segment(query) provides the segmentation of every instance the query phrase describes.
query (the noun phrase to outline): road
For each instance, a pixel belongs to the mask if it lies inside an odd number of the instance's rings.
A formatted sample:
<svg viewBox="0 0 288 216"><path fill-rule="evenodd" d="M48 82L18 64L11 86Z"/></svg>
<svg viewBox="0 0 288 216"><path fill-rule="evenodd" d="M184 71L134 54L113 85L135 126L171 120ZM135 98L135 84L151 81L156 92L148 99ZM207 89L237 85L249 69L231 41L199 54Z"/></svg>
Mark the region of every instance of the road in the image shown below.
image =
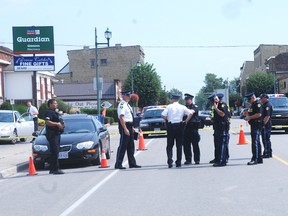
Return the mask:
<svg viewBox="0 0 288 216"><path fill-rule="evenodd" d="M194 164L177 168L168 169L166 162L166 137L154 137L145 139L145 143L148 150L136 152L136 162L144 167L139 169L114 170L114 165L119 137L115 132L116 126L108 127L114 135L111 141L114 152L109 162L110 168L103 169L93 166L66 167L64 170L67 174L58 176L48 174L48 170L37 171L39 175L33 176L26 176L27 171L0 181L0 215L71 215L76 216L81 215L130 216L134 215L141 216L160 216L175 215L204 216L209 215L218 216L222 215L269 216L288 216L287 200L288 194L288 160L287 135L283 133L273 133L272 140L274 158L265 159L263 164L252 166L246 166L251 157L251 144L237 145L239 137L239 125L244 123L246 140L250 141L249 129L243 120L233 118L232 123L230 141L230 159L227 167L213 167L208 163L213 157L213 132L210 127L200 131L201 137L200 145L201 155L200 165Z"/></svg>

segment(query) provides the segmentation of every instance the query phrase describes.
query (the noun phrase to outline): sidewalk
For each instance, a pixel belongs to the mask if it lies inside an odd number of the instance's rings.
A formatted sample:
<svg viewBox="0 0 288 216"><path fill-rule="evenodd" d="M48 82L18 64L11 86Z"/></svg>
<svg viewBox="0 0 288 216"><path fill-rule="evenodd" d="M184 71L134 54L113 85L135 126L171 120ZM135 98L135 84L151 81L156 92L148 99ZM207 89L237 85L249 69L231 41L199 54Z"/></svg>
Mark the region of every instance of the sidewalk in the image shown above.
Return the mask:
<svg viewBox="0 0 288 216"><path fill-rule="evenodd" d="M0 144L0 153L1 151L0 158L0 179L8 177L26 169L28 169L29 161L29 157L32 156L32 152L31 148L32 144L30 143L31 139L28 139L27 142L23 143L24 142L18 142L18 143L14 145L10 144Z"/></svg>

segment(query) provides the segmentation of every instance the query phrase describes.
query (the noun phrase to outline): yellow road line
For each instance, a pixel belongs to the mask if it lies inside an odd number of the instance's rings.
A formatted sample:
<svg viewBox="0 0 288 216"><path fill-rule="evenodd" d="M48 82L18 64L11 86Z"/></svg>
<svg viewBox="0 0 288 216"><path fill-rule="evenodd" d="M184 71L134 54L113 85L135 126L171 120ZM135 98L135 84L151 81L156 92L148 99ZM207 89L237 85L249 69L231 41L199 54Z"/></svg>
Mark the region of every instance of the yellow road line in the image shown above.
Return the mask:
<svg viewBox="0 0 288 216"><path fill-rule="evenodd" d="M273 158L286 165L287 167L288 165L288 161L285 160L274 154L273 153Z"/></svg>

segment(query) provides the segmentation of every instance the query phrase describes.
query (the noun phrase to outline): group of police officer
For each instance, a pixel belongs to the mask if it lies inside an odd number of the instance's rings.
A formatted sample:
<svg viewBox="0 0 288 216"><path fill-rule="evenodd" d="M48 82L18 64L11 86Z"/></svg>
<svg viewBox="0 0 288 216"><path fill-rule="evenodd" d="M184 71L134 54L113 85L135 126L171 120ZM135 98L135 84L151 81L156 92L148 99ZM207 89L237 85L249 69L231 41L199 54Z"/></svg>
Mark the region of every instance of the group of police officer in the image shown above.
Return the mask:
<svg viewBox="0 0 288 216"><path fill-rule="evenodd" d="M176 159L175 163L176 167L181 167L182 153L182 145L184 149L185 160L184 164L188 165L192 163L192 155L191 144L192 144L195 165L200 163L200 150L199 146L200 136L198 131L200 123L198 114L199 110L197 105L193 104L193 95L184 93L186 105L179 104L180 94L171 94L172 103L168 105L162 113L162 118L167 122L167 144L166 148L168 169L173 167L173 151L174 141L176 141ZM252 149L252 158L248 165L255 165L263 162L263 158L267 158L272 157L272 153L270 137L272 125L270 118L273 110L267 94L260 95L261 104L256 98L254 92L245 96L251 105L245 120L248 121L251 127ZM229 149L228 147L230 135L229 134L231 113L226 103L222 101L224 94L211 94L208 98L212 104L213 115L214 159L209 162L215 167L219 167L226 166L229 158ZM123 99L119 104L117 111L119 119L119 123L120 141L116 158L115 169L126 169L122 165L125 152L127 151L128 161L130 168L141 168L141 166L137 165L135 160L134 153L133 112L129 104L130 96L130 91L121 91ZM262 156L260 138L261 133L264 151Z"/></svg>

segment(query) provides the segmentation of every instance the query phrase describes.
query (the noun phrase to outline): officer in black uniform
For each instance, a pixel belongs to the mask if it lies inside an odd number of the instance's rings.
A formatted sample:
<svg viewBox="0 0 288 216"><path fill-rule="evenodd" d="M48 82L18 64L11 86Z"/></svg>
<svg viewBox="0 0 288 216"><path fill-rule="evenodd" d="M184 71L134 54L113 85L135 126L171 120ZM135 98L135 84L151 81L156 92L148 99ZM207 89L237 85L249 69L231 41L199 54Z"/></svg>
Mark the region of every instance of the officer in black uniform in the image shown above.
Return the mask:
<svg viewBox="0 0 288 216"><path fill-rule="evenodd" d="M198 131L200 122L198 115L199 110L197 105L193 104L193 100L194 96L190 94L186 93L185 95L184 93L186 103L186 107L191 110L194 110L194 113L192 117L187 124L184 131L184 142L183 146L184 148L184 153L186 161L185 160L184 164L187 165L191 164L192 160L191 143L193 148L194 160L195 164L199 164L200 162L200 150L199 146L200 136Z"/></svg>
<svg viewBox="0 0 288 216"><path fill-rule="evenodd" d="M50 157L50 169L49 174L64 174L64 172L63 171L59 169L59 163L58 159L59 151L60 140L60 136L64 129L65 128L64 121L56 110L58 106L57 101L54 99L50 99L48 102L48 108L45 114L46 133L46 137L49 143L51 156Z"/></svg>
<svg viewBox="0 0 288 216"><path fill-rule="evenodd" d="M133 116L133 112L131 107L129 104L131 92L128 90L123 90L121 93L123 98L119 104L117 110L117 112L119 120L119 127L118 125L120 136L120 141L119 146L117 152L115 167L115 169L127 169L122 164L124 157L126 150L127 152L128 161L129 165L129 168L141 168L141 166L137 165L136 162L134 155L135 151L134 140Z"/></svg>
<svg viewBox="0 0 288 216"><path fill-rule="evenodd" d="M214 110L212 111L214 112L213 123L214 135L213 133L214 139L214 148L215 146L214 159L209 163L213 163L214 168L215 167L226 166L227 154L227 147L229 139L229 132L230 126L228 108L226 103L220 101L216 94L211 95L207 98L212 102Z"/></svg>
<svg viewBox="0 0 288 216"><path fill-rule="evenodd" d="M264 147L263 156L261 157L265 158L269 158L272 157L272 152L270 136L271 136L272 125L271 118L273 110L272 104L269 101L269 96L266 94L262 94L261 93L260 98L262 105L262 113L263 125L261 133L262 137L262 142Z"/></svg>
<svg viewBox="0 0 288 216"><path fill-rule="evenodd" d="M251 161L246 164L249 165L255 165L263 162L261 148L260 137L262 126L262 107L261 103L257 100L256 101L256 97L254 93L250 93L246 95L245 96L250 104L250 107L248 111L248 116L247 116L243 119L249 122L251 130L252 148L252 157Z"/></svg>

